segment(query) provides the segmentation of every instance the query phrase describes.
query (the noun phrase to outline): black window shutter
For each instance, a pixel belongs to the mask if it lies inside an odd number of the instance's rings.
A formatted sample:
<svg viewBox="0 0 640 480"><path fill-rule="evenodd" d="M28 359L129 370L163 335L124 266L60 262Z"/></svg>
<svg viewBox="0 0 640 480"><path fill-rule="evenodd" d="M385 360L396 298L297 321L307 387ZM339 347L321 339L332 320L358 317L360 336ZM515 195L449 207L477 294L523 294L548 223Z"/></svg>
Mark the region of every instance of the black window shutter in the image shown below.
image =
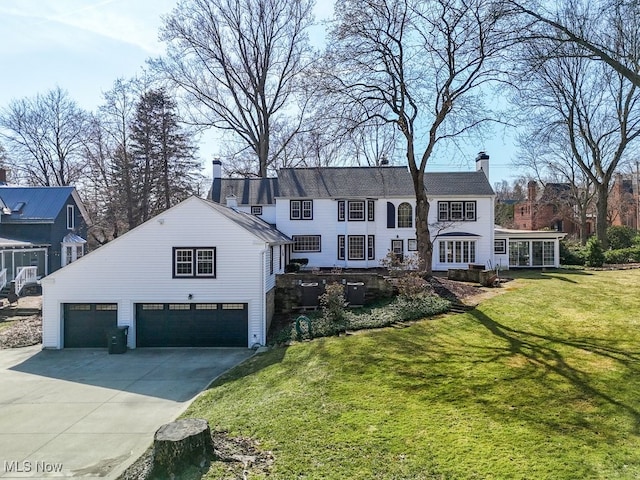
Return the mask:
<svg viewBox="0 0 640 480"><path fill-rule="evenodd" d="M387 228L395 228L395 207L393 203L389 202L387 202Z"/></svg>

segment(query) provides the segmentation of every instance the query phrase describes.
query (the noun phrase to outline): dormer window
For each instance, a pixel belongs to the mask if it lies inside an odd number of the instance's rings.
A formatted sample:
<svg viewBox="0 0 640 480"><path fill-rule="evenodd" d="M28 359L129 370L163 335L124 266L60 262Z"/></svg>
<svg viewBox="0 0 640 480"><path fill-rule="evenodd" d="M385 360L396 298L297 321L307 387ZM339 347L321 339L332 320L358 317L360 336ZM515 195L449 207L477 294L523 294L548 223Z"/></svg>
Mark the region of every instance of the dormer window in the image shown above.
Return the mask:
<svg viewBox="0 0 640 480"><path fill-rule="evenodd" d="M67 229L72 231L75 227L75 209L74 205L67 205Z"/></svg>

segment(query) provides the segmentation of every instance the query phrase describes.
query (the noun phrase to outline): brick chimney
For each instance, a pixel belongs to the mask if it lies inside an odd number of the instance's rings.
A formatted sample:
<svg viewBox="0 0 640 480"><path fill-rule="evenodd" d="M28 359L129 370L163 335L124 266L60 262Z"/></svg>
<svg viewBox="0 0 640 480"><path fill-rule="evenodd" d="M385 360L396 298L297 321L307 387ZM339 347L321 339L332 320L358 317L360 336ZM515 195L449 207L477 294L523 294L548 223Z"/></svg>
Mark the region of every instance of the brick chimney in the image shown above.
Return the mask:
<svg viewBox="0 0 640 480"><path fill-rule="evenodd" d="M530 180L527 185L528 189L528 200L532 202L535 202L537 198L537 182L534 180Z"/></svg>
<svg viewBox="0 0 640 480"><path fill-rule="evenodd" d="M488 181L489 179L489 155L482 151L481 150L476 158L476 171L483 171Z"/></svg>

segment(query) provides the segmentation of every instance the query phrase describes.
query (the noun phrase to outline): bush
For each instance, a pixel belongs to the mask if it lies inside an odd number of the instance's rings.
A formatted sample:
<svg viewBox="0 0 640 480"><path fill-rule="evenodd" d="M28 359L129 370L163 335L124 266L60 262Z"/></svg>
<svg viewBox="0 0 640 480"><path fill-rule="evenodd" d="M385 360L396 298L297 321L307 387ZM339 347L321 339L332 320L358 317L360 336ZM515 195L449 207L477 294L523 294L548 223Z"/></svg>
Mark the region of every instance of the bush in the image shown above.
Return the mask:
<svg viewBox="0 0 640 480"><path fill-rule="evenodd" d="M605 262L609 264L614 264L635 263L640 262L640 246L636 245L628 248L619 249L615 250L611 250L604 252Z"/></svg>
<svg viewBox="0 0 640 480"><path fill-rule="evenodd" d="M611 226L607 228L606 234L609 248L612 250L618 250L632 247L637 236L637 231L630 227L626 226Z"/></svg>
<svg viewBox="0 0 640 480"><path fill-rule="evenodd" d="M585 257L585 248L578 242L577 242L564 239L560 241L560 263L564 265L585 265L586 258Z"/></svg>
<svg viewBox="0 0 640 480"><path fill-rule="evenodd" d="M319 298L320 305L321 305L323 314L322 316L324 321L328 324L326 327L333 331L334 329L338 333L346 329L345 314L345 303L344 288L342 284L338 283L334 283L326 286L325 291Z"/></svg>
<svg viewBox="0 0 640 480"><path fill-rule="evenodd" d="M398 297L386 305L368 310L361 310L349 311L341 309L342 321L337 321L327 312L315 312L308 315L311 323L311 335L308 334L308 328L305 322L301 322L301 333L299 335L294 325L278 333L274 341L278 343L284 343L290 340L302 340L310 338L318 338L336 335L347 330L360 330L387 327L399 322L415 320L432 316L448 311L450 307L450 302L435 295L424 295L414 298ZM331 307L336 312L340 310L337 303ZM337 292L331 292L331 296L337 299Z"/></svg>
<svg viewBox="0 0 640 480"><path fill-rule="evenodd" d="M285 273L294 273L299 271L301 267L300 264L296 263L290 263L286 265L285 266Z"/></svg>
<svg viewBox="0 0 640 480"><path fill-rule="evenodd" d="M601 267L604 263L605 260L604 253L601 242L594 236L588 239L585 249L585 265L589 267Z"/></svg>

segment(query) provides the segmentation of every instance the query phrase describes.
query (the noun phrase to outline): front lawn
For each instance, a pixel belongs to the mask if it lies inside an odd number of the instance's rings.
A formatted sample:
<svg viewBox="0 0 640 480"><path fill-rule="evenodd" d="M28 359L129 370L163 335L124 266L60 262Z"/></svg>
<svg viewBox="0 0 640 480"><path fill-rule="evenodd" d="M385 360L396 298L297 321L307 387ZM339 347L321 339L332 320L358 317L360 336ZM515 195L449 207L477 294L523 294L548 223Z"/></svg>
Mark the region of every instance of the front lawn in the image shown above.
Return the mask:
<svg viewBox="0 0 640 480"><path fill-rule="evenodd" d="M590 272L574 271L528 273L502 287L505 293L484 302L472 312L420 321L409 327L363 332L351 336L326 338L277 349L256 356L218 381L190 407L186 415L207 418L213 430L228 431L231 436L255 438L262 450L272 450L274 461L267 473L275 479L640 479L640 270ZM232 478L228 464L214 463L205 478ZM264 469L249 469L248 478L265 478Z"/></svg>

